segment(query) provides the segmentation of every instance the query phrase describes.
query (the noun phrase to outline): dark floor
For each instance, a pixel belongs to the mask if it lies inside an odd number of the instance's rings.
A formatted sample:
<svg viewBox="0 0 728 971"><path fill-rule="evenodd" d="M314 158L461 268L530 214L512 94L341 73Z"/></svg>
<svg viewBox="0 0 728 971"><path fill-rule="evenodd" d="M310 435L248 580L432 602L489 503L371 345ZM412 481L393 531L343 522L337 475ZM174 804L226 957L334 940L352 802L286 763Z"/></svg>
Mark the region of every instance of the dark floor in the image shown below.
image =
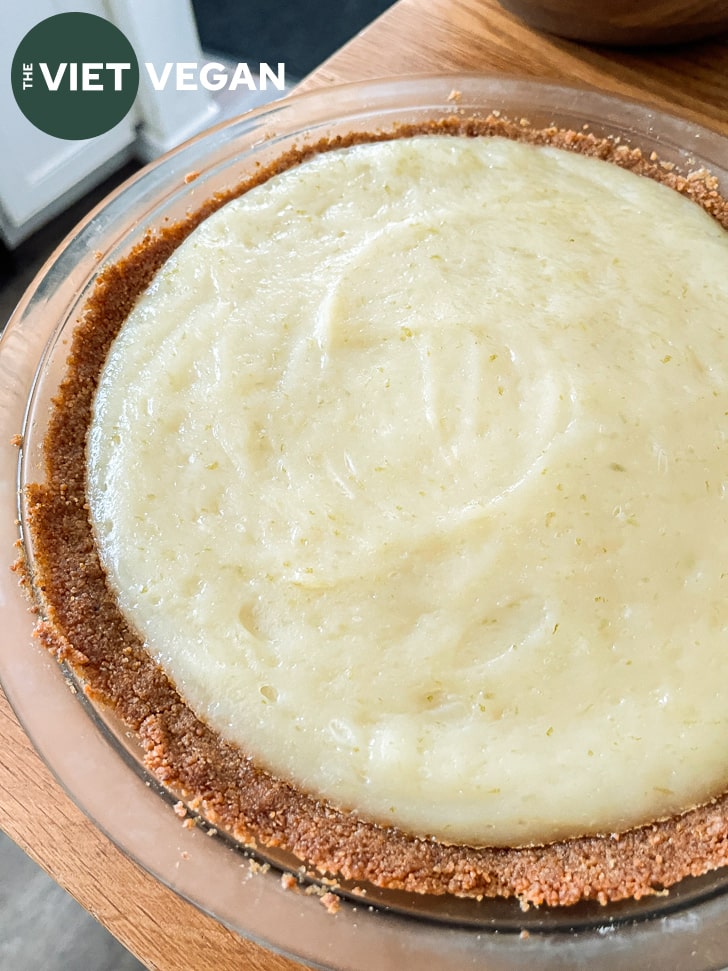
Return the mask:
<svg viewBox="0 0 728 971"><path fill-rule="evenodd" d="M0 831L0 971L143 971L143 966L22 852L13 842Z"/></svg>
<svg viewBox="0 0 728 971"><path fill-rule="evenodd" d="M142 966L120 944L34 864L13 842L0 831L0 971L143 971ZM288 82L302 78L390 5L393 0L320 0L311 7L289 0L274 5L262 0L193 0L203 50L227 56L234 61L285 63ZM49 254L89 209L138 167L133 163L11 252L0 243L0 333L22 294Z"/></svg>
<svg viewBox="0 0 728 971"><path fill-rule="evenodd" d="M90 193L14 249L10 251L0 240L0 334L4 328L17 303L50 253L87 213L117 186L139 169L139 163L129 162ZM0 971L6 970L0 962Z"/></svg>
<svg viewBox="0 0 728 971"><path fill-rule="evenodd" d="M301 79L391 5L394 0L319 0L309 5L290 0L273 4L266 0L192 0L203 49L230 55L236 60L263 61L273 64L285 62L287 77Z"/></svg>

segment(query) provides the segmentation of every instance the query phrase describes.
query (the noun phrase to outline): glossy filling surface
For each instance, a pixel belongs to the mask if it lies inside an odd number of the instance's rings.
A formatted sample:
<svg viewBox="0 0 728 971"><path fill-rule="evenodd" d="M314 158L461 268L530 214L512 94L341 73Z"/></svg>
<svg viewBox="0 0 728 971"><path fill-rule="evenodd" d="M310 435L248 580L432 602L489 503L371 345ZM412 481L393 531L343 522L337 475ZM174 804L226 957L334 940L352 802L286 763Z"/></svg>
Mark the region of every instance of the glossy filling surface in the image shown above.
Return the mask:
<svg viewBox="0 0 728 971"><path fill-rule="evenodd" d="M716 688L728 674L725 469L728 391L725 321L728 296L728 234L698 207L663 186L594 159L494 138L423 136L327 152L251 190L206 220L167 262L116 338L99 385L89 441L89 502L101 556L122 608L197 715L275 774L364 817L446 841L510 846L621 829L686 809L725 789L728 716Z"/></svg>

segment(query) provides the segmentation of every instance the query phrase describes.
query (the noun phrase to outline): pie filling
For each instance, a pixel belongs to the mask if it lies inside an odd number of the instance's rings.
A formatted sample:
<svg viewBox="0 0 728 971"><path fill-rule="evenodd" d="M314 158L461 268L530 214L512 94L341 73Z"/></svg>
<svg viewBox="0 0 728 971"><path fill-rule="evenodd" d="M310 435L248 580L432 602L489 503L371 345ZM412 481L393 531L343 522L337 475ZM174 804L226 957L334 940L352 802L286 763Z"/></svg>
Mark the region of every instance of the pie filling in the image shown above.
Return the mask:
<svg viewBox="0 0 728 971"><path fill-rule="evenodd" d="M101 560L124 615L197 717L275 776L348 813L443 843L512 847L624 830L689 810L728 789L728 710L718 688L728 680L728 347L728 233L700 207L663 185L592 157L505 139L422 135L322 152L256 186L206 219L165 263L122 326L101 373L88 439L88 502Z"/></svg>

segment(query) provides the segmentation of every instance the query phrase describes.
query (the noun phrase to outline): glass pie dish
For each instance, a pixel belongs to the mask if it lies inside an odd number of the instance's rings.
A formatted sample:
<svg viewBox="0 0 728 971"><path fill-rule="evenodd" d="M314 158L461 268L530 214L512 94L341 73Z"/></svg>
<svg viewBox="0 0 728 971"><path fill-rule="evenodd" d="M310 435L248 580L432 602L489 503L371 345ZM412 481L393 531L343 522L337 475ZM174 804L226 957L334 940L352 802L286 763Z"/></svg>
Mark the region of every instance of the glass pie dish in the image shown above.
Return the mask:
<svg viewBox="0 0 728 971"><path fill-rule="evenodd" d="M336 888L342 906L330 914L307 889L309 877L287 890L281 880L282 873L298 874L299 861L272 851L253 853L201 825L184 829L172 809L177 798L162 790L145 770L137 739L107 710L89 701L71 671L55 663L31 637L35 619L11 569L18 537L25 541L32 576L33 552L27 543L24 484L43 480L43 443L51 403L64 373L70 335L102 269L121 260L150 231L175 221L293 147L353 132L387 130L396 125L496 112L535 127L583 129L657 155L686 173L707 168L728 194L728 143L721 136L641 105L591 91L512 78L433 76L355 84L293 97L211 130L141 172L87 217L47 263L17 309L0 343L0 460L2 464L0 534L4 568L0 591L3 631L0 678L8 699L42 757L78 805L126 854L176 892L238 932L315 966L341 970L425 965L435 971L467 967L488 969L675 966L702 971L728 965L728 875L724 872L684 880L668 894L611 905L582 904L566 909L521 909L517 901L431 897L343 885ZM22 449L11 442L21 435Z"/></svg>

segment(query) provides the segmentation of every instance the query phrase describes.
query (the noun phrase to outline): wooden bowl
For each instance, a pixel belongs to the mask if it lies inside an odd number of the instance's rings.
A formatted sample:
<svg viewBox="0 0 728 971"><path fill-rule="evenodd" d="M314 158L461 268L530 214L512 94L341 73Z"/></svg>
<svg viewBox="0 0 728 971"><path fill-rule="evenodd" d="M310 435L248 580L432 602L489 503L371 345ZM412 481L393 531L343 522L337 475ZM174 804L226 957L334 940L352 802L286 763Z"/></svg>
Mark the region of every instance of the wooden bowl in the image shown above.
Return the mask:
<svg viewBox="0 0 728 971"><path fill-rule="evenodd" d="M535 28L567 38L589 42L629 46L686 42L728 31L728 0L595 0L500 0L501 5Z"/></svg>

